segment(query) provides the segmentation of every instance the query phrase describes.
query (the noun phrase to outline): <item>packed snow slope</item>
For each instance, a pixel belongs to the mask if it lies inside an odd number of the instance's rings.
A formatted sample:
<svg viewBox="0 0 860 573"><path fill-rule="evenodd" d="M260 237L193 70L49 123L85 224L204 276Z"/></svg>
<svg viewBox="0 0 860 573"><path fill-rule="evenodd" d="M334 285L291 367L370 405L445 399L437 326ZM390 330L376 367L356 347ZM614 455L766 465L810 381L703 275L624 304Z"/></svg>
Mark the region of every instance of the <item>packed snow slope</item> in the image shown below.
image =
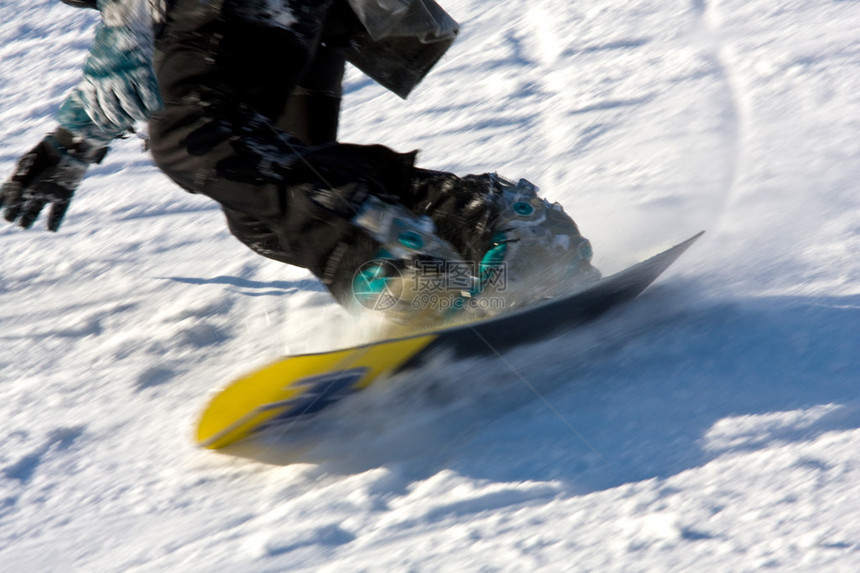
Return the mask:
<svg viewBox="0 0 860 573"><path fill-rule="evenodd" d="M0 571L589 571L859 571L860 567L860 109L860 3L852 1L690 0L449 0L443 4L464 27L456 45L406 103L351 70L343 112L342 140L421 149L421 165L464 173L490 171L531 179L572 214L595 247L597 265L608 273L706 228L708 234L642 297L583 329L512 353L506 359L434 364L418 374L356 397L293 436L276 436L228 455L195 449L191 436L197 414L213 391L243 371L283 353L332 348L362 335L308 273L257 257L230 237L214 203L182 192L157 171L135 137L120 143L87 177L60 233L0 226ZM5 179L19 157L52 128L51 116L78 76L97 16L50 0L0 0L0 170Z"/></svg>

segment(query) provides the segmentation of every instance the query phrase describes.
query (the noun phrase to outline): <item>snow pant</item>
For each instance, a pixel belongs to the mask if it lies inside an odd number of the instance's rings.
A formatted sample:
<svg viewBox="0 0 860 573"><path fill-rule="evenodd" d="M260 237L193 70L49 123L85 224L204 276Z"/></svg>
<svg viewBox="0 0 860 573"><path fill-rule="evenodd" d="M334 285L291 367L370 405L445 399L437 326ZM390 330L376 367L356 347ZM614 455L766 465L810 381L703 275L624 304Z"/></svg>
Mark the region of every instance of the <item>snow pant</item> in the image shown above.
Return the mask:
<svg viewBox="0 0 860 573"><path fill-rule="evenodd" d="M345 3L338 1L307 2L301 22L291 31L232 18L228 6L213 14L202 13L200 0L175 0L169 10L166 23L157 38L156 70L165 107L150 120L151 150L157 166L184 189L209 196L222 205L231 232L254 251L279 261L310 269L341 300L345 300L353 271L374 256L380 245L350 222L359 201L368 193L383 195L409 186L413 158L382 147L335 144L344 64L338 46L355 20Z"/></svg>
<svg viewBox="0 0 860 573"><path fill-rule="evenodd" d="M299 19L287 30L232 16L228 0L223 8L213 9L198 0L173 0L164 27L157 33L155 66L165 107L149 122L153 158L161 170L187 191L207 195L221 204L231 232L255 252L275 260L310 269L342 303L351 297L352 276L357 268L374 257L381 247L376 240L350 222L362 200L372 194L386 201L400 203L420 214L431 214L438 225L452 231L454 247L467 246L480 253L489 243L486 205L474 199L487 191L478 184L469 189L455 184L461 180L452 174L416 170L413 166L414 154L399 154L383 146L336 143L344 62L343 50L358 21L344 0L295 0Z"/></svg>

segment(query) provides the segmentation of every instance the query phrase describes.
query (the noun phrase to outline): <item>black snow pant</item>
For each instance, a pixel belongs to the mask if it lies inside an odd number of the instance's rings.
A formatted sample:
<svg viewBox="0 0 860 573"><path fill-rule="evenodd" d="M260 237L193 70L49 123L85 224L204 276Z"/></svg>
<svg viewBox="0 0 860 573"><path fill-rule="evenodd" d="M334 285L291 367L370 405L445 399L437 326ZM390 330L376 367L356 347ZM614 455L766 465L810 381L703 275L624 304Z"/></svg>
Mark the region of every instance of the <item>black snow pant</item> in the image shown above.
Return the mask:
<svg viewBox="0 0 860 573"><path fill-rule="evenodd" d="M380 251L378 242L350 222L363 198L371 194L433 218L440 234L462 252L482 253L489 245L488 209L481 199L487 192L482 179L461 179L451 174L414 169L414 153L400 154L380 145L351 145L336 142L344 64L342 49L359 23L345 0L295 0L293 13L301 16L288 30L233 16L229 0L219 9L216 2L173 0L169 5L166 22L157 35L155 67L165 108L150 120L151 150L158 167L186 190L211 197L222 205L231 232L255 252L285 263L307 268L319 278L340 302L349 301L353 272Z"/></svg>
<svg viewBox="0 0 860 573"><path fill-rule="evenodd" d="M209 15L198 0L175 0L168 11L166 23L157 36L156 70L165 107L150 122L151 150L158 167L184 189L209 196L222 205L231 232L254 251L279 261L310 269L342 302L350 293L345 290L356 267L373 258L380 245L349 222L362 198L369 193L385 196L410 187L413 154L401 155L385 147L338 144L336 140L344 62L337 45L347 40L350 27L359 24L345 2L340 0L304 1L301 21L290 30L253 23L231 16L229 5Z"/></svg>

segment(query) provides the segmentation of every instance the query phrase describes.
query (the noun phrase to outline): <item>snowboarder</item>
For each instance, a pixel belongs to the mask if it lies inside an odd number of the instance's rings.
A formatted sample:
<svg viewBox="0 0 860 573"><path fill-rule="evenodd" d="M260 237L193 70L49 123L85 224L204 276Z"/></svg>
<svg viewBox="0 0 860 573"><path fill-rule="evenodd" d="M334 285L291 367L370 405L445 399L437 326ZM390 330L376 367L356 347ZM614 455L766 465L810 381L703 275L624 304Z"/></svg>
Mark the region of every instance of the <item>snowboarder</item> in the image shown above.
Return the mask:
<svg viewBox="0 0 860 573"><path fill-rule="evenodd" d="M506 288L537 271L553 270L541 283L550 287L571 276L594 278L590 247L561 207L542 200L528 181L513 183L493 174L461 176L414 167L415 153L400 154L380 145L355 145L336 141L344 65L348 61L404 99L454 41L459 25L430 0L65 0L65 4L99 9L102 17L79 83L58 110L58 127L20 160L14 173L0 189L0 205L8 219L28 229L48 205L47 228L56 232L88 167L103 160L112 141L130 133L138 121L148 121L152 155L158 167L185 190L206 195L221 204L231 233L262 256L309 269L343 305L352 304L356 288L381 289L379 278L397 274L404 285L419 272L451 273L454 260L473 264L470 288L457 287L457 297L477 295L487 285L482 273L487 264L505 263ZM415 310L415 282L411 298L400 291L392 315L403 317Z"/></svg>

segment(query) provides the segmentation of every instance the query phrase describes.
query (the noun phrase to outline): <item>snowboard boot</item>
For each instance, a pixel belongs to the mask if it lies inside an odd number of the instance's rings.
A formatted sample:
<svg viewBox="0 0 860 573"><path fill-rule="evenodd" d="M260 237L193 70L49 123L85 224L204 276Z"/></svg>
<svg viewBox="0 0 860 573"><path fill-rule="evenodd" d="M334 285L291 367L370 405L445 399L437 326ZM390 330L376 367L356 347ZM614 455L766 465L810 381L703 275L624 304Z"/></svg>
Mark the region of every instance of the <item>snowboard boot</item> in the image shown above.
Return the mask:
<svg viewBox="0 0 860 573"><path fill-rule="evenodd" d="M601 275L591 264L592 252L590 242L580 234L577 226L558 203L551 203L537 195L538 188L524 178L515 183L493 174L497 191L494 204L495 214L490 226L494 232L491 246L480 261L479 288L473 295L477 300L472 304L490 308L504 301L504 307L509 310L570 293L599 279Z"/></svg>
<svg viewBox="0 0 860 573"><path fill-rule="evenodd" d="M356 303L363 308L382 312L386 319L413 329L433 328L449 322L452 316L460 314L464 301L480 284L475 271L476 265L462 260L462 256L446 241L438 237L433 221L427 216L417 216L403 206L384 202L376 197L372 196L365 200L359 213L352 221L380 243L381 247L374 258L360 266L353 277L352 291Z"/></svg>
<svg viewBox="0 0 860 573"><path fill-rule="evenodd" d="M452 225L439 211L421 215L398 204L387 203L372 195L364 201L352 222L381 245L374 258L361 265L353 276L352 289L354 301L361 307L383 312L386 319L416 329L446 326L487 317L571 292L600 278L600 274L590 263L592 255L590 243L580 233L575 223L558 204L552 204L537 196L537 187L523 179L515 183L493 174L470 176L469 185L479 181L484 190L479 194L484 212L473 217L486 223L491 239L478 245L485 233L471 226Z"/></svg>

